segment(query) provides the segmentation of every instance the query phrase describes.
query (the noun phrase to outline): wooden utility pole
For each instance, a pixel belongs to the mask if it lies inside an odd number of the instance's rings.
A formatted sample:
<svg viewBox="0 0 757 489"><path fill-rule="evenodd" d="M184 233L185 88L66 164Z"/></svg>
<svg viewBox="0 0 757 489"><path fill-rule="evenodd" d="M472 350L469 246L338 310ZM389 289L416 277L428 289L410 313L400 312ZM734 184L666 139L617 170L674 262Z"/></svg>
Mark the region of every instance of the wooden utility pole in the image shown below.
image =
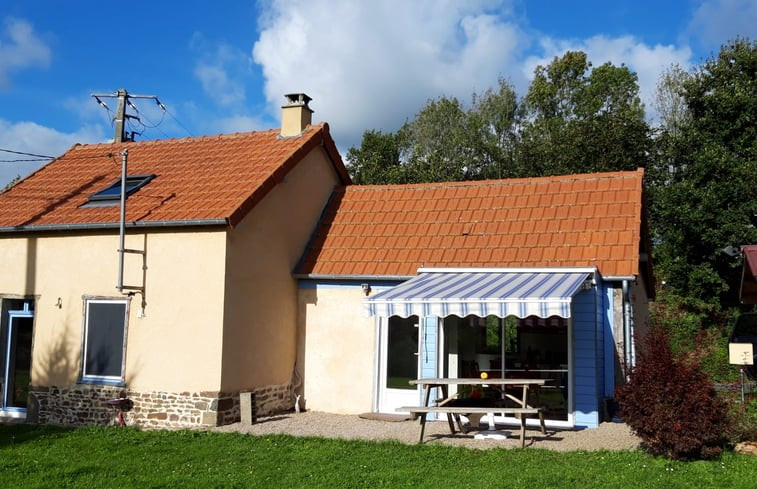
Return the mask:
<svg viewBox="0 0 757 489"><path fill-rule="evenodd" d="M118 101L116 112L113 118L114 126L114 142L134 141L134 131L130 136L126 129L126 120L131 119L140 120L138 116L132 115L126 113L126 106L128 105L135 109L137 108L130 102L130 99L153 99L165 111L165 106L161 103L155 95L138 95L130 94L124 89L118 89L115 93L109 94L90 94L99 104L109 110L108 106L100 99L105 98L116 98Z"/></svg>

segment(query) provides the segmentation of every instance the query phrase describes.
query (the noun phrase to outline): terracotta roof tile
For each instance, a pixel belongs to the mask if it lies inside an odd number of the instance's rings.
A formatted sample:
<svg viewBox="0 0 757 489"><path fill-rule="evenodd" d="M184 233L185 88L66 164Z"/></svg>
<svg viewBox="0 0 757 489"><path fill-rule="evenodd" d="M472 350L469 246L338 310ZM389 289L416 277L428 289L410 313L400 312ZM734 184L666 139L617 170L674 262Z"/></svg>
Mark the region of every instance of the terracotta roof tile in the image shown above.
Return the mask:
<svg viewBox="0 0 757 489"><path fill-rule="evenodd" d="M473 266L502 267L597 266L603 275L628 276L639 274L639 254L642 247L642 169L635 172L618 172L507 180L375 186L349 186L340 188L327 211L297 272L303 274L326 275L414 275L420 266L468 267ZM322 252L334 243L316 239L325 234L360 236L354 244L345 247L338 263ZM375 249L386 249L386 256L374 264Z"/></svg>
<svg viewBox="0 0 757 489"><path fill-rule="evenodd" d="M185 221L219 220L234 225L310 151L323 144L343 182L349 184L349 179L325 123L309 127L301 137L280 138L276 130L202 137L108 144L77 145L0 195L0 229L12 230L53 228L74 225L116 225L119 220L119 206L82 208L89 196L121 178L121 151L128 149L128 175L155 174L155 178L128 198L126 221L138 221L143 224Z"/></svg>

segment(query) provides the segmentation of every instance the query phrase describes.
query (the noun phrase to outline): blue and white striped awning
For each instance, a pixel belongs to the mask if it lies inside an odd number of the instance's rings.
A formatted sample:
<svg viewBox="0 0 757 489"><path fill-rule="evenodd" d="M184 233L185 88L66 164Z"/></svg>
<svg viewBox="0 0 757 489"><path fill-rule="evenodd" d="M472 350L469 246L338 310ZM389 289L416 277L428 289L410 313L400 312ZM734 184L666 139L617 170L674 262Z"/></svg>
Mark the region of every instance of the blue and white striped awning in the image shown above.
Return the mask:
<svg viewBox="0 0 757 489"><path fill-rule="evenodd" d="M407 317L414 315L446 317L452 315L463 317L470 315L485 317L491 315L500 317L515 316L520 318L535 316L544 318L552 316L571 317L571 300L593 271L584 268L575 270L562 268L553 270L539 269L535 271L504 269L421 269L418 276L363 301L370 315L384 317L396 316Z"/></svg>

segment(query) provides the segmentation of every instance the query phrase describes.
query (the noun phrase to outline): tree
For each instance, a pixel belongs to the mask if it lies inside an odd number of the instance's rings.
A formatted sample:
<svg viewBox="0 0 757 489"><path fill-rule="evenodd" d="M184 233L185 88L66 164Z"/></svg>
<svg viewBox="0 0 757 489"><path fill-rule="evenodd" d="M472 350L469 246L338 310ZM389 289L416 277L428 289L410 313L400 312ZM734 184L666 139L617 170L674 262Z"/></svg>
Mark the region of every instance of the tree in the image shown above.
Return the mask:
<svg viewBox="0 0 757 489"><path fill-rule="evenodd" d="M367 131L363 134L362 143L359 148L351 147L348 151L346 158L353 182L357 184L385 183L398 184L408 182L407 168L403 164L403 153L407 151L406 128L404 127L396 133L383 133L379 131Z"/></svg>
<svg viewBox="0 0 757 489"><path fill-rule="evenodd" d="M395 135L366 131L361 148L351 148L347 157L357 183L375 183L396 182L397 170L409 182L521 177L588 172L631 170L646 166L650 153L650 132L644 117L636 75L623 66L616 67L608 63L593 69L584 52L568 52L561 58L555 58L549 65L536 67L534 79L526 97L519 102L511 84L501 78L496 88L473 95L471 106L466 108L457 98L443 97L429 100L424 108Z"/></svg>
<svg viewBox="0 0 757 489"><path fill-rule="evenodd" d="M657 85L657 91L655 97L655 106L660 122L660 127L664 133L671 135L673 137L679 137L682 129L691 122L691 115L686 104L683 94L684 90L684 83L690 78L690 74L677 64L673 64L667 71L663 72Z"/></svg>
<svg viewBox="0 0 757 489"><path fill-rule="evenodd" d="M757 44L744 39L737 39L722 47L717 57L709 59L693 73L679 81L687 116L676 120L675 125L662 126L655 165L650 170L650 223L655 245L655 261L658 273L674 291L685 297L708 304L714 309L737 305L741 263L722 252L724 246L757 243L757 200L754 196L757 180Z"/></svg>
<svg viewBox="0 0 757 489"><path fill-rule="evenodd" d="M457 98L444 96L429 101L412 120L406 123L395 133L383 133L379 131L365 131L360 148L353 147L348 150L347 159L354 183L395 183L466 180L512 176L517 100L514 90L508 82L499 79L498 87L473 95L471 107L467 109Z"/></svg>
<svg viewBox="0 0 757 489"><path fill-rule="evenodd" d="M610 62L593 69L585 53L568 51L562 58L555 58L549 65L536 67L534 78L521 107L523 122L519 152L520 165L528 176L605 171L632 170L647 164L650 130L644 119L644 111L638 93L637 76L624 66L615 67Z"/></svg>

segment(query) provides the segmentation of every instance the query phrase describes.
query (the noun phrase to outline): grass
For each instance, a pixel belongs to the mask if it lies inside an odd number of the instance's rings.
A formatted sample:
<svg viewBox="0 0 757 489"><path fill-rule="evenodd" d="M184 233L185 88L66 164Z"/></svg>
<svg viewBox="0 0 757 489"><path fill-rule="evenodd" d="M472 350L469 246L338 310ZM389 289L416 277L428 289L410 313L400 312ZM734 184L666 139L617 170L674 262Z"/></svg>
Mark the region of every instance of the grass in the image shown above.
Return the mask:
<svg viewBox="0 0 757 489"><path fill-rule="evenodd" d="M352 488L356 487L417 488L529 488L592 487L627 488L754 487L757 479L757 457L726 453L718 461L677 462L651 457L637 451L615 452L608 451L559 453L537 448L474 450L430 444L410 446L398 443L333 440L284 436L256 436L198 431L143 431L110 427L72 429L46 426L18 425L0 425L0 471L3 487L87 487L134 487L147 488L170 487Z"/></svg>

